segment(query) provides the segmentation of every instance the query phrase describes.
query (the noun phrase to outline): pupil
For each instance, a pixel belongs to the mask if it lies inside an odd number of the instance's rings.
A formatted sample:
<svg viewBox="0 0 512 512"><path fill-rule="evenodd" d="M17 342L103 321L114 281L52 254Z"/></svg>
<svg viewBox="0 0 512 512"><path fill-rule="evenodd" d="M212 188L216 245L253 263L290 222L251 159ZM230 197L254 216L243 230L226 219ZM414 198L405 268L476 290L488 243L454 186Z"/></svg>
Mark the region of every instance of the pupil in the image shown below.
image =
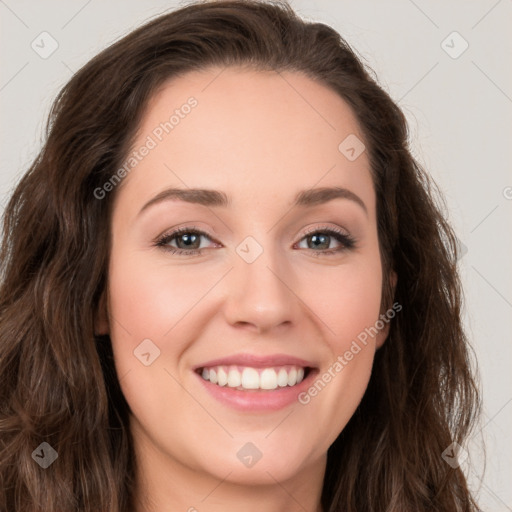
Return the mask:
<svg viewBox="0 0 512 512"><path fill-rule="evenodd" d="M314 241L315 247L317 247L320 245L325 245L326 242L325 242L329 237L325 235L313 235L312 238ZM325 240L319 244L316 244L315 240L316 241L321 238ZM327 246L329 245L327 241Z"/></svg>
<svg viewBox="0 0 512 512"><path fill-rule="evenodd" d="M195 243L194 242L193 238L195 238L198 236L194 234L185 234L180 237L183 239L186 246L189 247L191 243Z"/></svg>

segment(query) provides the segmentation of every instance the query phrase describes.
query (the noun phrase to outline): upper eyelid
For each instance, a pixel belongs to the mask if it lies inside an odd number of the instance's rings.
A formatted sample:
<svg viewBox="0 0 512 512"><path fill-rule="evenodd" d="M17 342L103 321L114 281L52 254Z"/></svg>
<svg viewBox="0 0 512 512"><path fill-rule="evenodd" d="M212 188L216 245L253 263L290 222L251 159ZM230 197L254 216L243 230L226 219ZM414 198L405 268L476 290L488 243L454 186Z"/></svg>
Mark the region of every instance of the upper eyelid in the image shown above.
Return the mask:
<svg viewBox="0 0 512 512"><path fill-rule="evenodd" d="M350 236L350 235L349 231L344 228L338 226L336 227L325 225L323 226L317 226L309 228L306 229L302 236L304 236L311 233L317 232L328 231L332 231L337 233L340 232L348 236Z"/></svg>

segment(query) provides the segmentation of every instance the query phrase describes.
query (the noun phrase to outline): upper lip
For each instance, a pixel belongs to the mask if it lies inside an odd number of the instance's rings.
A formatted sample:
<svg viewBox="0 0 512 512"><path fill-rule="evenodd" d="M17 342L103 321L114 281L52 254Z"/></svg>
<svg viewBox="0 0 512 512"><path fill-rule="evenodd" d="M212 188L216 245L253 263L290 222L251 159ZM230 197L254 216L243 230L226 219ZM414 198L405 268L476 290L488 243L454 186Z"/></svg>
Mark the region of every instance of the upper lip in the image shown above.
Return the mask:
<svg viewBox="0 0 512 512"><path fill-rule="evenodd" d="M235 365L258 368L290 365L294 365L306 368L306 367L313 368L315 367L314 363L300 358L284 354L276 354L264 356L263 355L247 354L235 354L229 356L208 361L194 367L194 371L200 369L207 367Z"/></svg>

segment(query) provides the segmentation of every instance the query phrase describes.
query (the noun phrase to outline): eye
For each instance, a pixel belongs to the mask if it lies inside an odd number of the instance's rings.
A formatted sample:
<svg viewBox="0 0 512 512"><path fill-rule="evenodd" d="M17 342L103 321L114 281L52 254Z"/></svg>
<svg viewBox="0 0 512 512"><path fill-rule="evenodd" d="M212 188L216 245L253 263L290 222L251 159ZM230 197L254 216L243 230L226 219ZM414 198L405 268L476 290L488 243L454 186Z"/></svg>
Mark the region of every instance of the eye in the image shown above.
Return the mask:
<svg viewBox="0 0 512 512"><path fill-rule="evenodd" d="M335 228L329 227L325 227L323 228L315 228L307 232L307 234L301 239L306 241L307 249L311 250L315 256L327 255L327 256L339 253L343 251L351 249L355 247L356 240L349 234ZM329 248L333 240L342 246L333 248Z"/></svg>
<svg viewBox="0 0 512 512"><path fill-rule="evenodd" d="M208 234L195 228L184 227L176 230L159 238L154 245L173 254L176 253L186 255L198 254L202 253L201 238L207 238L211 240ZM176 246L169 245L174 241L176 241Z"/></svg>
<svg viewBox="0 0 512 512"><path fill-rule="evenodd" d="M320 227L308 231L299 244L305 239L307 247L298 247L301 249L305 248L315 256L330 256L351 249L355 247L356 241L353 237L341 230L330 227ZM184 255L182 256L201 254L205 248L201 246L201 238L212 240L208 234L194 227L182 227L162 236L155 241L154 245L172 254ZM329 247L333 241L337 243L338 247Z"/></svg>

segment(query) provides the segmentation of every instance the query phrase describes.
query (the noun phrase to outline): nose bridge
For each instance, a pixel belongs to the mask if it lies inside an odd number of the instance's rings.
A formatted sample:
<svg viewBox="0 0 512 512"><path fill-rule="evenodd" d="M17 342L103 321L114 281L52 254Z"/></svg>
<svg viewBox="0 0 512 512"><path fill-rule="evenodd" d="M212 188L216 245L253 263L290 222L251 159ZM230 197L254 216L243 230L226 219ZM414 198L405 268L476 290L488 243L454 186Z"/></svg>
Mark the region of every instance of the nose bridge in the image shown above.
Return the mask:
<svg viewBox="0 0 512 512"><path fill-rule="evenodd" d="M297 313L297 298L292 291L292 274L287 266L285 255L279 253L278 244L271 243L272 237L268 234L261 243L254 237L248 236L235 248L234 267L230 277L226 313L230 323L238 323L251 324L261 330L266 330L287 322L293 322Z"/></svg>

